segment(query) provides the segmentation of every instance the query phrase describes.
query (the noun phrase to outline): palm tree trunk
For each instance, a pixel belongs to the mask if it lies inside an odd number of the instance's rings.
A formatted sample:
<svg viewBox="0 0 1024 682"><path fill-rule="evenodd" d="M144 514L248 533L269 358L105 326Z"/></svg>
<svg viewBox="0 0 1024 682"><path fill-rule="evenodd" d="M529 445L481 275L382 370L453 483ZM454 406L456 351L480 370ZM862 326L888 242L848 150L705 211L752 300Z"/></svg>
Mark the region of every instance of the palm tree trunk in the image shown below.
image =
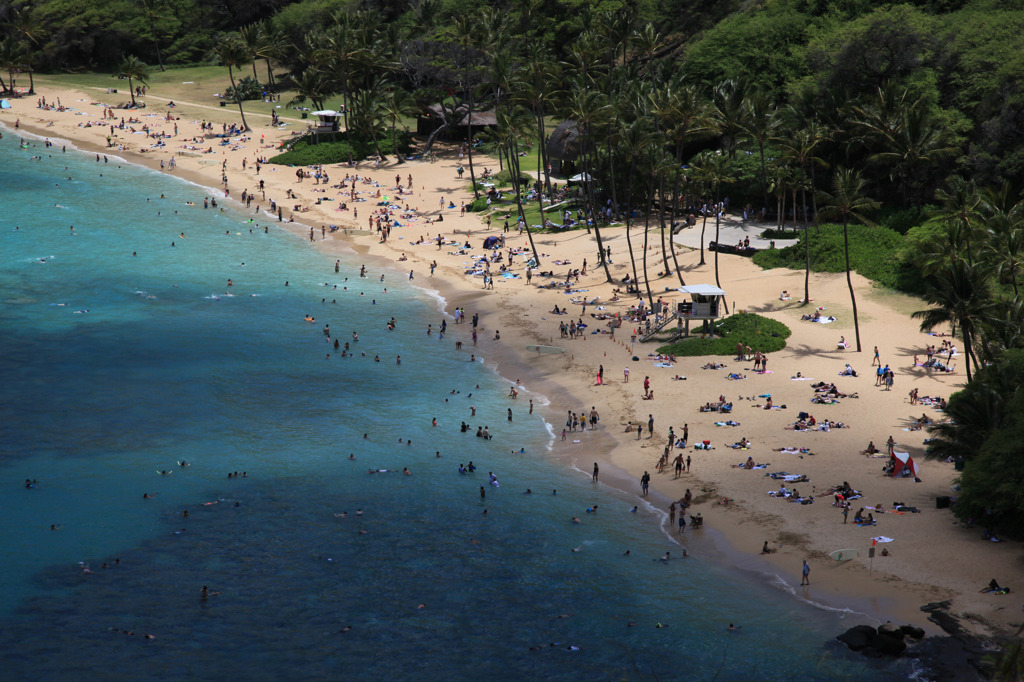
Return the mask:
<svg viewBox="0 0 1024 682"><path fill-rule="evenodd" d="M276 85L274 79L273 75L273 71L270 58L265 58L266 65L268 74L268 86L272 89Z"/></svg>
<svg viewBox="0 0 1024 682"><path fill-rule="evenodd" d="M162 53L160 48L159 39L155 37L154 42L158 58L158 62L159 68L162 73L165 69L162 59Z"/></svg>
<svg viewBox="0 0 1024 682"><path fill-rule="evenodd" d="M510 171L513 175L513 188L516 194L517 207L519 220L522 220L526 230L532 253L538 267L541 263L539 251L535 247L532 231L526 219L522 201L522 189L520 181L520 168L518 152L518 141L513 138L513 148L509 150L509 167Z"/></svg>
<svg viewBox="0 0 1024 682"><path fill-rule="evenodd" d="M967 328L962 326L962 335L964 340L965 352L965 365L968 384L972 381L971 361L973 357L976 366L979 366L973 350L972 335Z"/></svg>
<svg viewBox="0 0 1024 682"><path fill-rule="evenodd" d="M635 164L635 160L631 160L630 165L630 169L627 177L626 200L627 202L625 235L633 273L634 286L636 286L638 297L640 296L638 272L636 266L636 261L631 241L631 220L632 216L630 191L632 187L632 181L634 177Z"/></svg>
<svg viewBox="0 0 1024 682"><path fill-rule="evenodd" d="M28 93L30 95L35 95L34 86L34 82L33 71L30 66L28 73L30 81L30 85Z"/></svg>
<svg viewBox="0 0 1024 682"><path fill-rule="evenodd" d="M580 161L583 166L584 180L584 199L585 211L594 221L594 233L599 251L599 261L602 265L606 275L606 281L610 283L613 281L605 252L593 195L591 191L592 183L586 178L592 178L590 161L592 154L589 149L589 143L587 137L581 132L580 139ZM612 182L613 202L615 204L615 183Z"/></svg>
<svg viewBox="0 0 1024 682"><path fill-rule="evenodd" d="M763 197L763 201L765 206L767 205L768 193L767 187L766 168L764 145L763 141L759 141L760 162L761 170L761 186Z"/></svg>
<svg viewBox="0 0 1024 682"><path fill-rule="evenodd" d="M135 98L133 85L131 76L128 77L129 83L129 88L131 99L133 109L136 105L136 101Z"/></svg>
<svg viewBox="0 0 1024 682"><path fill-rule="evenodd" d="M650 287L647 260L649 236L649 230L650 216L652 209L654 176L652 173L648 185L646 212L645 210L645 220L642 261L643 267L645 288L647 292L649 304L653 312L653 298Z"/></svg>
<svg viewBox="0 0 1024 682"><path fill-rule="evenodd" d="M475 172L473 158L472 129L472 117L474 109L474 90L469 80L469 63L467 58L465 73L466 79L466 85L469 95L469 107L467 115L466 135L467 139L467 155L472 186L475 199L480 199L479 189L475 180Z"/></svg>
<svg viewBox="0 0 1024 682"><path fill-rule="evenodd" d="M844 233L844 248L846 275L850 296L854 321L856 346L857 352L861 352L862 349L859 331L859 323L858 314L854 290L852 283L849 255L848 224L848 216L844 215L843 231Z"/></svg>
<svg viewBox="0 0 1024 682"><path fill-rule="evenodd" d="M243 131L249 131L250 129L245 118L241 100L233 75L233 69L229 64L229 78L231 82L236 101L238 105L242 123Z"/></svg>
<svg viewBox="0 0 1024 682"><path fill-rule="evenodd" d="M401 154L399 151L397 143L397 116L393 115L392 118L392 124L391 128L392 132L393 152L396 156L397 164L403 164L403 159ZM410 185L410 191L413 189Z"/></svg>
<svg viewBox="0 0 1024 682"><path fill-rule="evenodd" d="M705 235L707 219L706 210L705 210L703 218L701 235L700 248L700 260L699 265L705 265L706 263L704 252Z"/></svg>
<svg viewBox="0 0 1024 682"><path fill-rule="evenodd" d="M815 166L812 160L810 166L811 171L810 175L811 183L812 206L814 218L814 222L816 229L816 234L820 235L820 225L818 217L818 212L815 189L816 185L815 180Z"/></svg>
<svg viewBox="0 0 1024 682"><path fill-rule="evenodd" d="M810 255L809 242L809 227L806 210L803 215L804 229L805 253L805 280L804 284L805 288L804 301L804 305L810 304L809 285ZM805 204L807 196L803 195L802 200Z"/></svg>
<svg viewBox="0 0 1024 682"><path fill-rule="evenodd" d="M715 223L716 229L716 246L714 254L715 275L716 285L721 290L719 275L720 229L720 215L718 193L718 188L716 184L714 211L716 214L716 219Z"/></svg>
<svg viewBox="0 0 1024 682"><path fill-rule="evenodd" d="M680 270L675 249L674 234L674 226L676 222L679 200L678 196L679 186L679 182L678 163L677 170L674 178L672 196L672 207L669 219L669 244L673 261L673 267L681 286L686 286ZM661 199L664 203L664 182L662 178L662 183L661 187L662 191Z"/></svg>
<svg viewBox="0 0 1024 682"><path fill-rule="evenodd" d="M659 227L663 261L665 267L664 274L666 275L670 274L668 260L668 247L666 243L665 228L664 184L664 180L659 173L658 197ZM653 177L651 182L652 186L652 195L653 193Z"/></svg>

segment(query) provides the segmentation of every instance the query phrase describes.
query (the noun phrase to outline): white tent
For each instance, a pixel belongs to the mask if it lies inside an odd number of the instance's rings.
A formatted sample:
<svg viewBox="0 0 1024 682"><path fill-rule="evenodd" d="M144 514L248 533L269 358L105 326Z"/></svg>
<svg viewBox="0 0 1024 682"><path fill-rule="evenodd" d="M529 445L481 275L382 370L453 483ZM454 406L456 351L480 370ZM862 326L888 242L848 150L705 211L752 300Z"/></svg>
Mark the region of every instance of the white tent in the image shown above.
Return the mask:
<svg viewBox="0 0 1024 682"><path fill-rule="evenodd" d="M589 174L585 173L580 173L573 176L568 179L569 182L588 182L592 180L592 178Z"/></svg>

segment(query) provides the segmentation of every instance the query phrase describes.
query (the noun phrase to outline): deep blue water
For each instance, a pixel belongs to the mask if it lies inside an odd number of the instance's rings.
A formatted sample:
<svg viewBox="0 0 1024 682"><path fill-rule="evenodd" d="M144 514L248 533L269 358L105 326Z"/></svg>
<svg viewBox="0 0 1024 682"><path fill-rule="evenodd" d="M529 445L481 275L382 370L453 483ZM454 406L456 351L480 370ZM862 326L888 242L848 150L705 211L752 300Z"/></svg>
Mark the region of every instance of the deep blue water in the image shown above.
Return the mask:
<svg viewBox="0 0 1024 682"><path fill-rule="evenodd" d="M0 532L5 557L0 578L0 678L16 680L120 679L415 680L537 679L600 680L891 679L900 673L850 657L829 640L856 620L804 604L757 576L702 558L699 538L689 539L692 558L657 561L664 552L682 553L659 529L660 517L633 498L550 459L546 424L506 396L509 383L452 346L464 330L450 323L447 339L424 333L442 322L436 299L410 286L402 274L369 263L369 278L358 278L359 257L342 255L342 273L334 274L333 259L264 219L201 207L204 190L158 173L37 143L24 150L7 130L0 149L0 493L5 516ZM322 334L324 323L357 354L343 359ZM459 476L458 464L473 459L479 471ZM473 436L482 424L497 434L490 442ZM497 473L501 487L487 485L488 471ZM743 623L742 633L727 632L729 622ZM220 594L200 599L203 585Z"/></svg>

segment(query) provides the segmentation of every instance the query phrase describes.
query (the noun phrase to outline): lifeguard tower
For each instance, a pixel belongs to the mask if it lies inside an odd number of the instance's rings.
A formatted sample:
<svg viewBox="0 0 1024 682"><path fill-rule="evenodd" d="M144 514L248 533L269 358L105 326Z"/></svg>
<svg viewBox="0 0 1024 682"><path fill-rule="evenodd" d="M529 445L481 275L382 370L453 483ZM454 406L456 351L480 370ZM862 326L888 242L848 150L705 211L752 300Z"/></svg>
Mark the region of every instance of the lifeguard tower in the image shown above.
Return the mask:
<svg viewBox="0 0 1024 682"><path fill-rule="evenodd" d="M678 301L676 313L679 324L684 328L683 335L688 337L690 333L690 325L692 319L702 321L704 330L709 332L711 323L716 319L722 316L721 312L725 310L725 304L724 299L726 292L716 286L705 284L698 284L679 287L678 291L690 295L691 301Z"/></svg>
<svg viewBox="0 0 1024 682"><path fill-rule="evenodd" d="M340 127L340 119L342 114L336 111L330 110L315 111L311 113L317 117L317 121L311 123L312 130L318 134L338 132Z"/></svg>

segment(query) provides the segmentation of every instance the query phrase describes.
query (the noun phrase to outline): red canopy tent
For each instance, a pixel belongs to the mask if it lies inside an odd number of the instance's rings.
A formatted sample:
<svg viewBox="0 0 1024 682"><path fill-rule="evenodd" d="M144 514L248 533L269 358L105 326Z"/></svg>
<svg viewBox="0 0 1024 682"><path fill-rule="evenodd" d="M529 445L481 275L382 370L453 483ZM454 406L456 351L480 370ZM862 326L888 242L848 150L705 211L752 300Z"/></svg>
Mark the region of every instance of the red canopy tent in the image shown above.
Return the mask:
<svg viewBox="0 0 1024 682"><path fill-rule="evenodd" d="M910 454L905 452L894 451L892 456L895 462L891 476L895 477L902 474L906 467L914 478L919 478L919 471L917 466Z"/></svg>

